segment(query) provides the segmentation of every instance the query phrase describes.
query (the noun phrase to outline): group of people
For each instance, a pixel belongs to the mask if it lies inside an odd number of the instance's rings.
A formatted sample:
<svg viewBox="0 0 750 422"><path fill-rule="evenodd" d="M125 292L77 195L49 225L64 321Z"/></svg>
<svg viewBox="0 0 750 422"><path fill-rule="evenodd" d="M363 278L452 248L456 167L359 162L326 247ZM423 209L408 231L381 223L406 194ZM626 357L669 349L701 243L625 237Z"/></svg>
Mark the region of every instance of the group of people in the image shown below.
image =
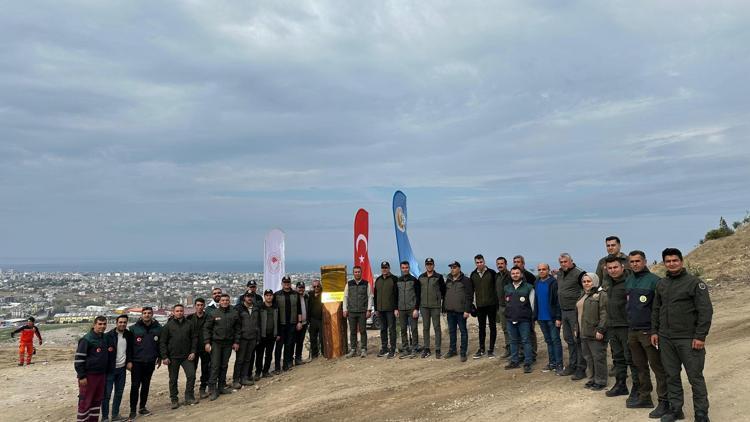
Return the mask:
<svg viewBox="0 0 750 422"><path fill-rule="evenodd" d="M504 333L506 370L521 368L529 374L537 358L536 324L543 334L549 358L542 371L579 381L589 377L584 387L596 391L607 388L607 344L611 351L615 384L604 394L608 397L628 396L624 404L629 408L654 408L648 416L666 422L684 419L681 371L684 366L692 388L695 421L708 421L708 396L703 374L706 339L713 315L707 284L685 270L681 251L670 247L661 252L667 275L661 278L649 271L644 251L621 252L620 239L612 235L605 240L608 253L591 273L580 269L568 253L559 254L559 269L553 271L547 263L539 263L536 276L526 269L523 256L515 256L509 269L506 257L496 258L496 270L488 268L482 255L474 256L475 269L467 276L457 261L451 262L445 276L436 271L434 258L425 259L426 271L415 278L407 261L400 262L400 277L391 273L388 261L381 262L381 273L372 283L364 278L360 266L353 267L353 279L347 282L343 297L343 314L350 328L348 357L367 357L367 320L374 316L380 323L380 347L377 357L394 358L398 349L400 359L433 356L437 359L459 356L460 362L468 361L468 317L478 318L478 347L473 359L496 358L497 323ZM171 408L179 408L178 375L181 367L187 379L184 404L195 404L194 388L196 368L201 364L200 397L212 399L304 363L301 352L308 327L312 359L322 354L322 284L314 280L311 293L299 282L293 290L290 277L283 277L280 291L266 290L259 296L254 280L248 283L247 292L239 297L235 306L230 306L230 296L215 287L208 307L203 299L196 299L195 313L185 318L183 305L174 305L170 319L163 327L153 319L153 310L144 307L139 321L127 328L127 316L118 316L116 328L105 334L107 318L98 316L92 330L79 341L75 364L80 390L78 421L97 421L101 412L102 420L125 420L118 415L127 370L131 371L130 418L151 413L146 406L152 372L162 364L168 365ZM442 354L441 315L446 315L449 337L448 353ZM232 351L236 352L232 383L227 385L228 362ZM650 371L655 374L658 403L654 406ZM421 315L423 342L420 346L418 324ZM563 358L563 340L568 350L567 366ZM108 402L114 389L111 417ZM397 346L396 323L402 340ZM270 371L273 356L274 372Z"/></svg>
<svg viewBox="0 0 750 422"><path fill-rule="evenodd" d="M92 328L78 343L74 363L79 382L78 421L114 421L133 420L151 413L147 406L152 375L161 365L167 365L169 376L169 392L172 409L197 403L201 399L216 400L219 396L250 385L265 377L269 377L305 363L302 357L305 337L309 328L310 354L313 359L322 355L322 284L317 280L313 282L311 292L307 292L304 283L298 281L295 291L289 277L282 278L282 289L276 292L269 289L258 295L256 280L248 281L247 290L232 306L230 295L217 288L212 289L212 300L207 304L204 298L195 299L195 312L186 317L183 304L174 305L169 320L163 325L154 319L152 307L143 307L140 319L128 328L128 315L117 316L115 328L106 333L107 317L97 317ZM127 370L131 372L130 411L127 418L120 415L120 406L124 390ZM178 382L180 371L184 373L186 380L183 402L179 399ZM227 383L229 360L234 350L235 360L231 383ZM198 399L195 394L196 372L199 365L201 370ZM272 359L275 367L271 373Z"/></svg>

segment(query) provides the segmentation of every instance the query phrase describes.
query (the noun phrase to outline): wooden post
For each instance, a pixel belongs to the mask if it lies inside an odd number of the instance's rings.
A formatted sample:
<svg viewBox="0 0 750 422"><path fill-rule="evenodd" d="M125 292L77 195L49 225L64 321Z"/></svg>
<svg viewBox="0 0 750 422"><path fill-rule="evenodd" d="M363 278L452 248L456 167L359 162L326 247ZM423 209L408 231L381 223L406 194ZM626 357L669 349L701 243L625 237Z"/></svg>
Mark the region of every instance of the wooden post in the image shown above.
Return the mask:
<svg viewBox="0 0 750 422"><path fill-rule="evenodd" d="M341 357L347 353L347 324L346 320L343 316L343 292L346 282L347 270L345 265L321 266L321 284L323 288L323 356L329 359Z"/></svg>

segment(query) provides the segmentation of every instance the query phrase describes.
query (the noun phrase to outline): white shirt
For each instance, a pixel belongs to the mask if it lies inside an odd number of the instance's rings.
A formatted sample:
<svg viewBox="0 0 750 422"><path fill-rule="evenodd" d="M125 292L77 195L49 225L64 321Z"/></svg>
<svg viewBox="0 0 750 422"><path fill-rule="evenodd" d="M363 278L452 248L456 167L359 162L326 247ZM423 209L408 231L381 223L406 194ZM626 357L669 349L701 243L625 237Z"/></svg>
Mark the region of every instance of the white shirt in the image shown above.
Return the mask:
<svg viewBox="0 0 750 422"><path fill-rule="evenodd" d="M126 351L127 343L123 333L117 332L118 339L117 341L116 364L116 368L123 368L126 364Z"/></svg>

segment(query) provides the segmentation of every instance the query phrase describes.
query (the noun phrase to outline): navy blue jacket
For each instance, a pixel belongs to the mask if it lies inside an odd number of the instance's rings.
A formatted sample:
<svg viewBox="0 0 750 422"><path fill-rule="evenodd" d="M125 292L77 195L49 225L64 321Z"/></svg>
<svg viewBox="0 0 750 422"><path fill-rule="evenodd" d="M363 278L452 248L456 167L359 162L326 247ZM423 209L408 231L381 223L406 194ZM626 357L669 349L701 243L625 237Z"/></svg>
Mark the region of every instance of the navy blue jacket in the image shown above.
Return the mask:
<svg viewBox="0 0 750 422"><path fill-rule="evenodd" d="M78 379L86 378L88 374L101 374L106 373L109 366L109 355L108 346L104 334L100 335L95 334L93 328L79 340L75 355L74 366Z"/></svg>
<svg viewBox="0 0 750 422"><path fill-rule="evenodd" d="M129 329L132 333L134 338L133 349L133 361L143 363L155 363L156 359L160 358L159 339L161 335L162 325L154 319L149 326L145 325L140 318L136 323L130 326Z"/></svg>

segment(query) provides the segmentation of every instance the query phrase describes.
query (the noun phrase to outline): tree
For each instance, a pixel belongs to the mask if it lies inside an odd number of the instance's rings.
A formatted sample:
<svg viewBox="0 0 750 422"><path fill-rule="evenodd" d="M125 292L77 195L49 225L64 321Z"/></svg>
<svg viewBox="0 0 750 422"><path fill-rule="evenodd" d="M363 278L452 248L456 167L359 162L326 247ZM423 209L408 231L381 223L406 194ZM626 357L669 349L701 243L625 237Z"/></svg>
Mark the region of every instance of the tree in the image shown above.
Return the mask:
<svg viewBox="0 0 750 422"><path fill-rule="evenodd" d="M729 236L735 232L728 225L726 221L723 217L720 217L719 226L717 229L713 229L707 232L704 238L704 241L712 240L721 238Z"/></svg>

